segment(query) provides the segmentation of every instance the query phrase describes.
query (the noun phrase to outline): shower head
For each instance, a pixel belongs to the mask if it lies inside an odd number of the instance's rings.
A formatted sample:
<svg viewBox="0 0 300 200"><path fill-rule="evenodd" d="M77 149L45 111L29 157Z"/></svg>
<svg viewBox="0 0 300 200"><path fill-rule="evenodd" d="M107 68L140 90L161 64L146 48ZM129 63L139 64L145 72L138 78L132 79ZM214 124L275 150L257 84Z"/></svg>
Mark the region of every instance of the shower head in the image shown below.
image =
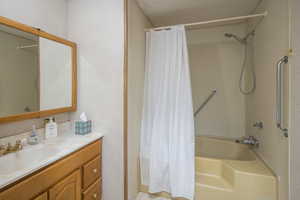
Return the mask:
<svg viewBox="0 0 300 200"><path fill-rule="evenodd" d="M224 36L229 38L233 38L242 44L246 44L247 42L247 37L243 38L240 38L240 37L230 33L225 33Z"/></svg>
<svg viewBox="0 0 300 200"><path fill-rule="evenodd" d="M233 37L233 34L227 33L225 33L224 36L229 38Z"/></svg>

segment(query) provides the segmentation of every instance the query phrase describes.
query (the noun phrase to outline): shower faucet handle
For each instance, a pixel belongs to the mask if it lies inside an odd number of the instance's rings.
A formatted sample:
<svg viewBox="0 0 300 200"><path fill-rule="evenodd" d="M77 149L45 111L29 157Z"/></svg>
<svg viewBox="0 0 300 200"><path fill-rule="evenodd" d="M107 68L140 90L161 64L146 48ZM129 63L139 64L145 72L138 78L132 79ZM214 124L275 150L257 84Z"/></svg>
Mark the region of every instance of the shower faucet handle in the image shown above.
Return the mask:
<svg viewBox="0 0 300 200"><path fill-rule="evenodd" d="M258 129L263 129L264 126L262 121L257 121L259 122L255 122L253 125L253 127L260 128Z"/></svg>
<svg viewBox="0 0 300 200"><path fill-rule="evenodd" d="M259 140L253 136L247 136L249 137L245 137L239 140L236 140L236 143L244 144L249 145L255 147L259 147Z"/></svg>

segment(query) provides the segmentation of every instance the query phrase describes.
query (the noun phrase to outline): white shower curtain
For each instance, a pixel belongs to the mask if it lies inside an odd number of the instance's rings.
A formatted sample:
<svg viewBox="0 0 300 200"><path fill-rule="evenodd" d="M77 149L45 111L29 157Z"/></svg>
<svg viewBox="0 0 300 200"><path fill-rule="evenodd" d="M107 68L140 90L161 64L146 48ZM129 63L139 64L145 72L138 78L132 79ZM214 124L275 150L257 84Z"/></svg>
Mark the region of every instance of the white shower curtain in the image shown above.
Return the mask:
<svg viewBox="0 0 300 200"><path fill-rule="evenodd" d="M187 49L186 34L183 26L175 26L169 30L147 32L146 65L143 114L141 134L140 159L141 163L141 177L142 185L149 185L149 192L154 193L163 191L168 192L174 197L184 197L188 199L193 199L194 195L194 182L195 177L194 162L194 124L191 85Z"/></svg>

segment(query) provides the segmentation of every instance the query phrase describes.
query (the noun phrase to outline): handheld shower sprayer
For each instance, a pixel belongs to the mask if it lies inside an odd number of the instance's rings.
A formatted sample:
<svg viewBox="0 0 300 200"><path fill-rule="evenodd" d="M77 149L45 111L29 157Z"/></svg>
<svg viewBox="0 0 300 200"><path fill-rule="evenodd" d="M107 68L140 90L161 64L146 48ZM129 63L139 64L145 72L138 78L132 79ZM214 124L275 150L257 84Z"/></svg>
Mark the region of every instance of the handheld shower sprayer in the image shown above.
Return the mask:
<svg viewBox="0 0 300 200"><path fill-rule="evenodd" d="M255 91L256 87L256 76L253 64L250 66L252 77L252 85L250 89L248 90L244 89L242 85L243 85L243 80L246 72L248 57L248 38L255 35L255 30L254 30L250 32L243 38L231 33L225 33L224 36L228 38L232 38L234 39L243 45L245 49L243 63L242 68L240 76L239 83L240 92L245 95L247 95L251 94Z"/></svg>

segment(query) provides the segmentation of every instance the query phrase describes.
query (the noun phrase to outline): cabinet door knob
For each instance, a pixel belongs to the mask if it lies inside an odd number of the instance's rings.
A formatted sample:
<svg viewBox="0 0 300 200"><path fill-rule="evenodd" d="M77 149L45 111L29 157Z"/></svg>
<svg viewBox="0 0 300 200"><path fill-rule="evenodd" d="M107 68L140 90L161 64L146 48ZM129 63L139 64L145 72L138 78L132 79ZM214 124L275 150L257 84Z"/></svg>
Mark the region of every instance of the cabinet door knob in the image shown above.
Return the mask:
<svg viewBox="0 0 300 200"><path fill-rule="evenodd" d="M94 171L92 172L97 173L97 169L96 168L92 170Z"/></svg>
<svg viewBox="0 0 300 200"><path fill-rule="evenodd" d="M97 197L97 194L95 192L93 195L94 199L98 198Z"/></svg>

